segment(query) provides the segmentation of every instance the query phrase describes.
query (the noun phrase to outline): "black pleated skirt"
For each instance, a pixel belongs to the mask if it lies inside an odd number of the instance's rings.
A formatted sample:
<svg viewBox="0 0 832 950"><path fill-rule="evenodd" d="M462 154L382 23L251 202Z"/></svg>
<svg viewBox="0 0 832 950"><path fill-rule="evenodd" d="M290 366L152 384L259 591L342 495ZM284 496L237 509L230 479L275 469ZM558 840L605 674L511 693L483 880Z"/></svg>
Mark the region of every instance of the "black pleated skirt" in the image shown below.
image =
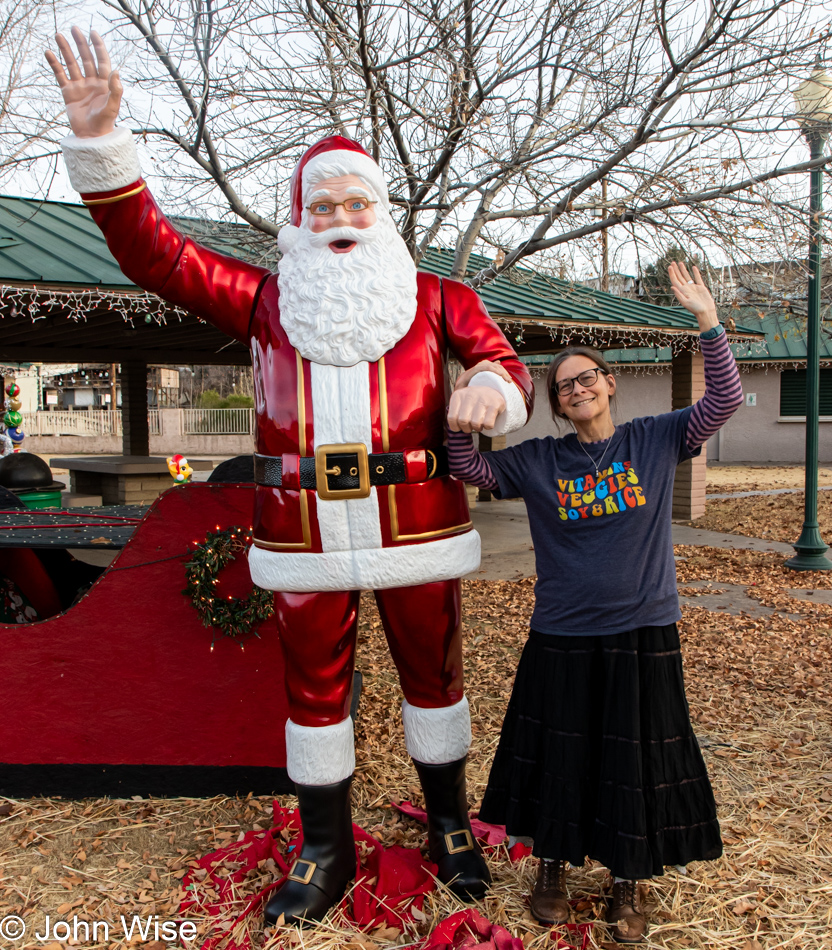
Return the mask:
<svg viewBox="0 0 832 950"><path fill-rule="evenodd" d="M582 865L586 855L601 862L616 876L638 880L663 873L663 867L716 858L723 852L713 793L691 723L685 694L679 637L675 623L664 627L645 627L615 635L592 637L551 636L532 631L523 652L480 814L484 821L505 825L509 834L534 838L534 855Z"/></svg>

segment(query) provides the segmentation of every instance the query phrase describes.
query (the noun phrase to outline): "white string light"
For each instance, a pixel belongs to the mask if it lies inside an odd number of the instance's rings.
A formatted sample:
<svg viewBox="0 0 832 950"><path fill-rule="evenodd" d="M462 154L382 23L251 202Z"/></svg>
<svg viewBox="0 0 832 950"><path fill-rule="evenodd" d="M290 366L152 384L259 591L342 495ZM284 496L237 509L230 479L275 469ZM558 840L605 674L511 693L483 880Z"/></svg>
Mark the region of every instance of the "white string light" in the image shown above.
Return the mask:
<svg viewBox="0 0 832 950"><path fill-rule="evenodd" d="M167 325L168 316L180 322L188 315L186 310L167 303L155 295L140 291L129 293L99 289L68 290L0 284L0 319L28 314L33 324L53 312L62 312L73 322L85 322L89 313L105 311L121 313L123 320L132 327L134 318L139 316L160 326ZM522 345L526 331L533 326L546 331L554 348L572 343L587 343L599 349L670 347L673 357L684 351L699 351L699 329L681 330L572 322L554 324L550 321L496 317L512 342ZM759 348L759 356L767 354L766 341L749 339L728 332L729 342L740 344L746 349ZM659 366L638 364L642 373L659 372ZM789 363L778 364L784 366L793 365Z"/></svg>
<svg viewBox="0 0 832 950"><path fill-rule="evenodd" d="M105 310L120 313L124 321L132 326L135 317L143 317L146 322L155 322L158 326L166 325L169 317L174 318L180 322L187 315L187 311L167 303L156 296L143 291L128 293L94 288L79 290L58 290L34 285L30 287L0 284L0 319L28 314L33 324L51 313L60 312L74 322L85 322L89 313Z"/></svg>
<svg viewBox="0 0 832 950"><path fill-rule="evenodd" d="M567 346L571 343L587 343L599 349L617 349L670 347L673 357L684 351L699 351L699 328L672 330L666 328L634 327L576 322L558 324L534 319L496 318L497 322L503 326L510 342L522 344L529 327L539 327L546 330L554 346ZM747 347L760 346L759 355L764 356L768 351L764 340L750 340L746 337L727 332L729 342L743 345Z"/></svg>

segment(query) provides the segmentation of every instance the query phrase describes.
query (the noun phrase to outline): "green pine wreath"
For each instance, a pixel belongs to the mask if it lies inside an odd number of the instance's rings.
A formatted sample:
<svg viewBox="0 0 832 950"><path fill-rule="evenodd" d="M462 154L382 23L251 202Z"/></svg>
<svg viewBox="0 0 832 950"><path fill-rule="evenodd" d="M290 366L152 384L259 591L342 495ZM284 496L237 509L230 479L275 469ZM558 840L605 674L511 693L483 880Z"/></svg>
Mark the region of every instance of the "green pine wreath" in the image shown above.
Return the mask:
<svg viewBox="0 0 832 950"><path fill-rule="evenodd" d="M203 544L198 544L191 559L185 563L187 587L181 592L189 597L204 626L220 630L222 634L241 643L253 634L251 629L274 613L272 592L254 586L247 598L219 597L216 590L221 570L234 559L238 553L246 551L252 539L247 529L236 526L215 532L209 532Z"/></svg>

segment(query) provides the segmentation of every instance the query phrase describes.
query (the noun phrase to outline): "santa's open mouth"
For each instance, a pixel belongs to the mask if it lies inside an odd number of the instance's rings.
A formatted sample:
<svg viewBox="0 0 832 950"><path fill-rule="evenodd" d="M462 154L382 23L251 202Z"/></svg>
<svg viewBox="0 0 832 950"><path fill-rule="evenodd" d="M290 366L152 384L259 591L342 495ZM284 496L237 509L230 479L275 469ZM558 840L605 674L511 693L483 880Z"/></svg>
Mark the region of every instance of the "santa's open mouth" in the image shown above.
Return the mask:
<svg viewBox="0 0 832 950"><path fill-rule="evenodd" d="M356 243L355 241L345 239L333 241L329 244L329 248L335 253L347 253L352 250Z"/></svg>

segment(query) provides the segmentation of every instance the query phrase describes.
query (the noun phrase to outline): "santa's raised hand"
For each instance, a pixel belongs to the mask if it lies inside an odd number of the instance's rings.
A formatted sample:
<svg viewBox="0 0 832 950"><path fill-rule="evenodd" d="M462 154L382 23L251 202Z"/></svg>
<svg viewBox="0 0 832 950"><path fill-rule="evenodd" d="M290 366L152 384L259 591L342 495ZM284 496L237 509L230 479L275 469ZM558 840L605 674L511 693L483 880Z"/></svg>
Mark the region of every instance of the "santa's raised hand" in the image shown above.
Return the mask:
<svg viewBox="0 0 832 950"><path fill-rule="evenodd" d="M91 31L92 50L80 28L73 26L71 31L83 66L83 73L67 39L60 33L56 35L56 42L66 66L66 71L56 54L49 50L45 54L63 94L71 129L77 138L89 138L108 134L114 130L123 91L118 72L112 70L107 48L97 32Z"/></svg>

